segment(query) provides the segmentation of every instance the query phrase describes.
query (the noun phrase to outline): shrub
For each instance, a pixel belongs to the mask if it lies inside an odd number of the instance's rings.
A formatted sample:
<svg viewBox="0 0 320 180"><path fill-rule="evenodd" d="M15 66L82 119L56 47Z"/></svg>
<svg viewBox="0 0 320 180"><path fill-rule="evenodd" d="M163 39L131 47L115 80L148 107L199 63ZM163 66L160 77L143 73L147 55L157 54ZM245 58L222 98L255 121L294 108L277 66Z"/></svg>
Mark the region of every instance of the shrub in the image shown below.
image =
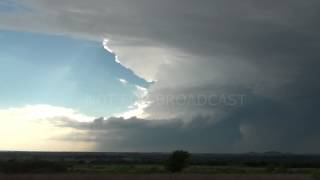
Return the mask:
<svg viewBox="0 0 320 180"><path fill-rule="evenodd" d="M169 157L166 163L166 169L171 172L179 172L181 171L188 166L188 162L190 157L190 154L186 151L180 150L176 150L178 151L174 151Z"/></svg>

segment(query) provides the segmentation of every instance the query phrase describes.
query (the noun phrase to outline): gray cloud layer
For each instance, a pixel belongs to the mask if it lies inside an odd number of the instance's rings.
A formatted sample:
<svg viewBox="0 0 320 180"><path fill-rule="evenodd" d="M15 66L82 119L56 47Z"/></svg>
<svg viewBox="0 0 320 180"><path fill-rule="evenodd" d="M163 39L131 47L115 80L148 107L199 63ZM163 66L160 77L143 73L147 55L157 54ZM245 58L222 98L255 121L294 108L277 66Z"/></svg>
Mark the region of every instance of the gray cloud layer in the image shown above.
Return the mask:
<svg viewBox="0 0 320 180"><path fill-rule="evenodd" d="M143 77L157 82L150 88L148 99L152 104L144 110L149 114L151 119L168 119L157 122L135 119L126 120L116 119L96 123L103 123L99 131L91 127L84 127L99 141L97 149L104 150L168 150L181 147L197 151L220 152L230 152L276 150L299 152L316 152L320 150L319 116L317 110L319 106L319 81L320 35L319 14L320 2L316 0L303 1L299 0L266 0L262 1L246 0L241 1L231 0L161 0L95 0L91 1L83 0L25 0L24 4L32 9L32 12L16 13L5 13L0 16L0 27L69 35L100 40L105 37L111 39L110 46L120 58L121 63ZM245 96L243 104L227 105L220 103L213 105L198 105L193 99L183 104L175 102L168 104L159 103L159 97L175 97L189 95L241 95Z"/></svg>

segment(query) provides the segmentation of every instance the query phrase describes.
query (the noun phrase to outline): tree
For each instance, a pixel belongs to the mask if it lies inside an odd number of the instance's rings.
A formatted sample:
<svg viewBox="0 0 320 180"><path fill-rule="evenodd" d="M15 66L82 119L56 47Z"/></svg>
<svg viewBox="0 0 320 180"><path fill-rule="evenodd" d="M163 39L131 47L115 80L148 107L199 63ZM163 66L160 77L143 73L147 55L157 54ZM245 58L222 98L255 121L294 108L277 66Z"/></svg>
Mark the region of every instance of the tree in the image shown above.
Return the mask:
<svg viewBox="0 0 320 180"><path fill-rule="evenodd" d="M179 172L181 171L188 166L188 162L190 157L190 154L186 151L180 150L176 150L178 151L174 151L169 157L166 163L166 169L171 172Z"/></svg>

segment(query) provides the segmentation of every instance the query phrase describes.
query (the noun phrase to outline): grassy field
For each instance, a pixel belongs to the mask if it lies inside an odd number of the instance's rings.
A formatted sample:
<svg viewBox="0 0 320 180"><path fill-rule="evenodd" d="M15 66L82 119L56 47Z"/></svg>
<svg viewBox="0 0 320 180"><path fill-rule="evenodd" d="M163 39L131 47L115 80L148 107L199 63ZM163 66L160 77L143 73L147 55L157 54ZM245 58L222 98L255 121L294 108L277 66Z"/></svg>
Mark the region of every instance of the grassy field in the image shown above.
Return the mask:
<svg viewBox="0 0 320 180"><path fill-rule="evenodd" d="M27 180L48 179L46 180L63 179L87 180L96 179L152 179L188 179L214 179L218 180L247 179L257 180L290 179L296 180L313 179L320 180L320 160L319 156L306 156L275 154L277 155L218 155L196 154L192 156L187 167L178 173L170 173L166 166L166 159L169 157L165 154L121 153L36 153L17 152L13 153L0 153L0 180Z"/></svg>
<svg viewBox="0 0 320 180"><path fill-rule="evenodd" d="M185 169L178 174L187 176L192 175L193 178L196 175L208 175L205 177L212 177L212 179L231 179L236 174L241 176L237 176L236 175L237 179L245 177L249 179L253 178L254 179L258 178L259 179L311 179L320 180L320 169L316 168L296 168L274 167L261 167L255 168L251 167L223 166L216 166L192 165ZM158 174L167 175L168 171L161 165L119 165L84 165L76 166L69 170L70 173L92 174L92 173L104 175L116 175L129 174L133 175L150 174L148 175ZM230 176L224 176L226 175L232 175Z"/></svg>
<svg viewBox="0 0 320 180"><path fill-rule="evenodd" d="M214 166L196 165L192 165L182 171L181 173L190 174L305 174L309 175L320 174L320 169L316 168L295 168L273 167L260 167L256 168L250 167L225 166ZM117 174L121 174L125 173L132 174L164 174L168 172L163 165L121 165L117 164L111 165L92 165L79 165L75 166L68 170L69 172L74 173L94 173Z"/></svg>
<svg viewBox="0 0 320 180"><path fill-rule="evenodd" d="M0 180L40 180L44 179L49 180L70 180L98 180L102 179L123 180L127 179L140 180L163 180L167 179L178 180L208 180L206 179L221 180L265 180L320 180L320 169L314 168L294 168L272 167L262 167L252 168L254 167L219 166L192 165L182 171L182 172L174 174L167 171L163 165L137 164L133 164L129 165L125 164L77 164L69 167L63 171L59 171L55 172L50 169L40 169L34 172L18 172L0 173ZM43 163L39 164L43 166Z"/></svg>
<svg viewBox="0 0 320 180"><path fill-rule="evenodd" d="M139 175L134 175L130 174L124 175L125 174L119 175L115 175L83 174L57 174L53 175L47 174L26 174L22 175L0 175L0 180L312 180L312 177L303 175L213 175L183 174L175 174L171 175L165 174Z"/></svg>

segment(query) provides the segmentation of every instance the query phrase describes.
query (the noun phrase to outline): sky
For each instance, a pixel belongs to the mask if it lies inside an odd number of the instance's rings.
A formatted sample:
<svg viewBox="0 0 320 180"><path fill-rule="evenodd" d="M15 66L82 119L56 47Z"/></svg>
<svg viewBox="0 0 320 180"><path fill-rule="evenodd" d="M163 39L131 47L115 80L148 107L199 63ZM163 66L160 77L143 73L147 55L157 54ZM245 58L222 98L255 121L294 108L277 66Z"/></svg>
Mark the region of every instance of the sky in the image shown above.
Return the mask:
<svg viewBox="0 0 320 180"><path fill-rule="evenodd" d="M0 107L11 107L22 106L28 104L49 104L55 106L62 106L76 109L92 116L97 116L101 115L108 116L125 111L127 107L135 102L135 96L133 92L137 88L134 86L147 87L149 83L138 77L130 70L117 63L113 54L109 53L104 49L103 44L94 41L82 40L61 36L37 34L27 32L5 31L0 31L2 35L0 46L2 59L0 72L2 73L0 83L6 85L1 88L1 100Z"/></svg>
<svg viewBox="0 0 320 180"><path fill-rule="evenodd" d="M320 153L319 115L318 110L320 99L319 67L320 27L318 22L320 3L316 0L305 1L295 0L263 0L258 2L253 0L204 0L200 1L186 0L94 0L90 1L84 0L1 0L0 8L0 150L76 151L165 152L177 149L183 149L193 152L222 153L232 153L276 151L298 153Z"/></svg>

